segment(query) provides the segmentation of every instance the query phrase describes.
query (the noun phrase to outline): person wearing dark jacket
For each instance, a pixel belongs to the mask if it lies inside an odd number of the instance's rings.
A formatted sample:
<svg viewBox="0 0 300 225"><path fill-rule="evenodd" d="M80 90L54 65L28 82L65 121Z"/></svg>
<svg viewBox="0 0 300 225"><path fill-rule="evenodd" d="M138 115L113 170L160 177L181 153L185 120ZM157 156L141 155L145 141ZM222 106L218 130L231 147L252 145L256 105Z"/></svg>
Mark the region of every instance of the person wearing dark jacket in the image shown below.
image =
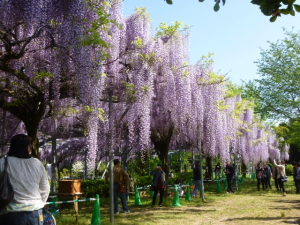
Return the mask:
<svg viewBox="0 0 300 225"><path fill-rule="evenodd" d="M297 168L296 171L297 174L295 179L296 181L295 180L296 186L296 188L297 192L295 193L300 194L300 163L297 163L296 168Z"/></svg>
<svg viewBox="0 0 300 225"><path fill-rule="evenodd" d="M256 170L257 186L259 192L260 190L260 184L262 184L262 187L264 191L265 189L265 176L266 178L264 168L262 167L260 163L258 163Z"/></svg>
<svg viewBox="0 0 300 225"><path fill-rule="evenodd" d="M273 165L272 172L272 177L274 180L275 186L277 190L278 191L279 191L279 187L277 177L278 172L278 168L277 168L274 166Z"/></svg>
<svg viewBox="0 0 300 225"><path fill-rule="evenodd" d="M152 206L155 206L157 194L158 194L159 192L160 196L159 206L162 207L163 199L164 195L165 181L165 175L166 175L162 168L162 165L160 164L154 169L156 170L152 173L153 175L153 183L154 193L152 202Z"/></svg>
<svg viewBox="0 0 300 225"><path fill-rule="evenodd" d="M193 171L194 187L192 194L192 197L195 197L197 191L200 190L201 184L201 177L200 162L197 162L195 167Z"/></svg>
<svg viewBox="0 0 300 225"><path fill-rule="evenodd" d="M228 162L227 162L225 170L228 186L227 191L227 193L231 193L230 192L234 193L234 190L232 184L235 172L235 171L232 165Z"/></svg>
<svg viewBox="0 0 300 225"><path fill-rule="evenodd" d="M267 190L268 186L271 190L272 188L271 179L272 175L272 171L270 167L266 161L264 166L265 176L265 181L264 179L265 183L265 187Z"/></svg>
<svg viewBox="0 0 300 225"><path fill-rule="evenodd" d="M297 162L293 162L293 177L296 189L296 194L299 194L300 192L300 171L299 164Z"/></svg>

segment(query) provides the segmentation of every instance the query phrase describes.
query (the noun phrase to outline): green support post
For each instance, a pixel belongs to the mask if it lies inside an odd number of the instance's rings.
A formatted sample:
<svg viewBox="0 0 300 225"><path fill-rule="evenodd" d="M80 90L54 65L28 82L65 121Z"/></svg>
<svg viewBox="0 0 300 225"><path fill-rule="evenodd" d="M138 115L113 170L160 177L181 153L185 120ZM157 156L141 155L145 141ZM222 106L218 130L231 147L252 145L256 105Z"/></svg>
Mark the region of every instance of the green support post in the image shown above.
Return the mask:
<svg viewBox="0 0 300 225"><path fill-rule="evenodd" d="M175 207L181 206L178 193L178 186L176 185L174 185L174 197L172 206L176 206Z"/></svg>
<svg viewBox="0 0 300 225"><path fill-rule="evenodd" d="M142 205L142 204L139 193L138 189L136 187L135 192L135 204L133 204L137 206L138 205Z"/></svg>
<svg viewBox="0 0 300 225"><path fill-rule="evenodd" d="M220 181L218 180L216 181L217 187L217 192L221 192L222 191L221 188Z"/></svg>
<svg viewBox="0 0 300 225"><path fill-rule="evenodd" d="M227 179L226 177L224 180L224 190L227 190L228 186Z"/></svg>
<svg viewBox="0 0 300 225"><path fill-rule="evenodd" d="M188 184L186 192L186 200L188 201L192 201L192 199L190 191L190 187Z"/></svg>
<svg viewBox="0 0 300 225"><path fill-rule="evenodd" d="M91 225L101 225L100 209L100 203L99 196L97 193L96 197L96 201L94 203L94 207L91 221Z"/></svg>

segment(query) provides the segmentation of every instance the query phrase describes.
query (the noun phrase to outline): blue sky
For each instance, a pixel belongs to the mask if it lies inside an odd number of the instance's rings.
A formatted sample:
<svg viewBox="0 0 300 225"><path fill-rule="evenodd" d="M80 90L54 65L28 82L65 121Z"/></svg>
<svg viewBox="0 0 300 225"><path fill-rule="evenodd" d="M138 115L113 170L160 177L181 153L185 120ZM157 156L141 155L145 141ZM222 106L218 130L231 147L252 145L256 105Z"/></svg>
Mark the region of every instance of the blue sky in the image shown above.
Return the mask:
<svg viewBox="0 0 300 225"><path fill-rule="evenodd" d="M214 53L215 67L215 72L222 74L227 74L227 78L236 84L240 84L242 80L250 80L260 78L256 72L257 67L254 61L260 59L260 48L265 49L269 48L267 41L275 42L284 38L283 27L289 31L294 27L295 32L300 30L300 13L296 12L296 16L284 15L278 18L274 23L269 22L269 17L264 16L260 11L258 6L254 5L247 1L228 0L225 5L220 8L219 12L213 12L214 0L207 0L201 3L197 0L173 0L173 5L169 5L163 0L124 0L123 5L123 16L128 16L134 12L135 7L146 7L151 16L152 22L154 28L158 27L160 22L166 22L169 26L172 22L181 21L185 24L191 26L190 49L190 64L194 64L204 55L209 53ZM300 4L298 0L296 4Z"/></svg>

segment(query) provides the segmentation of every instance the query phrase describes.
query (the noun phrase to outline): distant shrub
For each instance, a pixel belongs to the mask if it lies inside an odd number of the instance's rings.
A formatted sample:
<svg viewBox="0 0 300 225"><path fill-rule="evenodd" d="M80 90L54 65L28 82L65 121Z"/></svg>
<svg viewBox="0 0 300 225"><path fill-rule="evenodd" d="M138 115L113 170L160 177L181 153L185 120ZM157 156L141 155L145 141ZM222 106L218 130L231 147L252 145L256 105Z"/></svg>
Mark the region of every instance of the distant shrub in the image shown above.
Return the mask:
<svg viewBox="0 0 300 225"><path fill-rule="evenodd" d="M293 172L293 166L289 164L287 166L286 164L285 171L286 169L286 174L287 176L291 176Z"/></svg>
<svg viewBox="0 0 300 225"><path fill-rule="evenodd" d="M136 179L136 183L137 187L144 187L152 184L153 180L153 176L149 175L151 176L148 175L146 176L137 176Z"/></svg>
<svg viewBox="0 0 300 225"><path fill-rule="evenodd" d="M100 197L108 197L109 195L109 185L105 183L105 180L103 179L97 179L95 180L82 180L81 185L81 191L84 192L84 196L89 197L95 197L96 194L99 194Z"/></svg>

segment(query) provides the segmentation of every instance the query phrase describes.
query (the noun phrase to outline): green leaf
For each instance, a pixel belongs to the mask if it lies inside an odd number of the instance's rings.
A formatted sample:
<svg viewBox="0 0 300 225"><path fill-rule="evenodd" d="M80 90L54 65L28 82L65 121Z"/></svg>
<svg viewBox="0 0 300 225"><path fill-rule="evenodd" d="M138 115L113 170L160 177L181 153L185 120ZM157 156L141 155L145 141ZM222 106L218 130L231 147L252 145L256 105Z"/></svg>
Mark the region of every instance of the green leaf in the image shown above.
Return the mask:
<svg viewBox="0 0 300 225"><path fill-rule="evenodd" d="M167 4L173 5L171 4L173 4L172 0L166 0Z"/></svg>
<svg viewBox="0 0 300 225"><path fill-rule="evenodd" d="M300 5L294 4L294 7L297 12L300 12Z"/></svg>
<svg viewBox="0 0 300 225"><path fill-rule="evenodd" d="M264 1L262 0L252 0L251 3L254 4L259 5Z"/></svg>
<svg viewBox="0 0 300 225"><path fill-rule="evenodd" d="M293 5L291 4L289 4L287 8L288 11L293 11Z"/></svg>
<svg viewBox="0 0 300 225"><path fill-rule="evenodd" d="M199 0L199 2L204 2L204 0Z"/></svg>
<svg viewBox="0 0 300 225"><path fill-rule="evenodd" d="M273 8L265 8L260 10L262 11L264 15L269 16L273 15L272 14Z"/></svg>
<svg viewBox="0 0 300 225"><path fill-rule="evenodd" d="M290 10L290 15L295 16L295 11L293 9L291 12Z"/></svg>
<svg viewBox="0 0 300 225"><path fill-rule="evenodd" d="M214 8L213 8L216 13L220 8L218 1L214 6Z"/></svg>
<svg viewBox="0 0 300 225"><path fill-rule="evenodd" d="M222 0L223 4L224 6L226 2L226 0Z"/></svg>
<svg viewBox="0 0 300 225"><path fill-rule="evenodd" d="M105 112L102 108L98 108L98 118L103 122L105 120L103 114L104 116Z"/></svg>
<svg viewBox="0 0 300 225"><path fill-rule="evenodd" d="M285 9L281 9L280 12L285 15L288 15L290 13L289 10Z"/></svg>
<svg viewBox="0 0 300 225"><path fill-rule="evenodd" d="M289 3L289 0L282 0L282 3L286 5L290 4Z"/></svg>
<svg viewBox="0 0 300 225"><path fill-rule="evenodd" d="M275 22L277 18L277 16L273 16L270 18L270 22Z"/></svg>

